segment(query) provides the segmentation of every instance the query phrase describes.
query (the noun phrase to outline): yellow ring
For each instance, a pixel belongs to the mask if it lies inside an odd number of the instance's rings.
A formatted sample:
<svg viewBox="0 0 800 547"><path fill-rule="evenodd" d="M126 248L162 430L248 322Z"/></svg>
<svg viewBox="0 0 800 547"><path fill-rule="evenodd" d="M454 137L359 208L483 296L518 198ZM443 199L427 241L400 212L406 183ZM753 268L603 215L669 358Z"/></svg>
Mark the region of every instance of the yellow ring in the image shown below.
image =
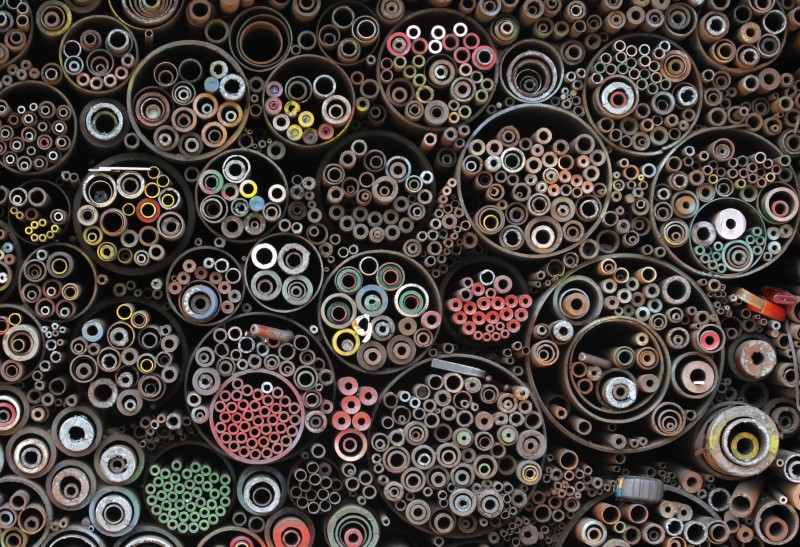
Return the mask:
<svg viewBox="0 0 800 547"><path fill-rule="evenodd" d="M306 128L313 127L315 119L313 113L306 111L302 111L298 116L298 123L301 127Z"/></svg>
<svg viewBox="0 0 800 547"><path fill-rule="evenodd" d="M140 359L139 366L139 370L143 373L147 374L155 370L156 364L154 360L147 357Z"/></svg>
<svg viewBox="0 0 800 547"><path fill-rule="evenodd" d="M730 443L731 453L737 458L743 461L750 461L758 455L760 447L760 443L757 437L751 433L747 432L740 432L734 436ZM739 444L741 440L746 440L750 442L752 446L751 450L746 453L739 452Z"/></svg>
<svg viewBox="0 0 800 547"><path fill-rule="evenodd" d="M332 345L336 353L343 356L350 356L355 354L358 350L360 346L360 338L354 329L343 329L336 332L333 337L332 341ZM353 338L355 343L353 349L348 352L341 349L338 344L338 341L341 336L346 334L350 334Z"/></svg>
<svg viewBox="0 0 800 547"><path fill-rule="evenodd" d="M64 259L60 257L56 257L50 264L50 268L54 274L58 275L62 275L66 274L69 269L69 263ZM58 266L58 268L55 267Z"/></svg>
<svg viewBox="0 0 800 547"><path fill-rule="evenodd" d="M284 113L291 118L295 118L299 113L301 111L301 107L299 103L295 101L288 101L284 106Z"/></svg>
<svg viewBox="0 0 800 547"><path fill-rule="evenodd" d="M499 219L496 215L492 214L485 214L481 220L482 227L486 230L496 230L499 225ZM494 225L489 227L487 224L487 219L493 219Z"/></svg>
<svg viewBox="0 0 800 547"><path fill-rule="evenodd" d="M144 185L144 192L145 196L149 198L154 199L158 197L160 193L160 188L158 184L154 182L151 182Z"/></svg>
<svg viewBox="0 0 800 547"><path fill-rule="evenodd" d="M252 180L244 180L240 185L239 189L241 197L249 199L253 197L257 194L258 190L256 183Z"/></svg>
<svg viewBox="0 0 800 547"><path fill-rule="evenodd" d="M116 310L116 314L119 319L123 321L126 321L131 318L134 312L133 306L129 304L119 304Z"/></svg>
<svg viewBox="0 0 800 547"><path fill-rule="evenodd" d="M104 242L99 245L97 249L97 254L100 259L104 261L112 261L116 257L117 251L116 246L112 243L108 242Z"/></svg>
<svg viewBox="0 0 800 547"><path fill-rule="evenodd" d="M292 141L298 141L302 138L303 132L302 128L296 124L292 124L287 128L286 133L287 138Z"/></svg>
<svg viewBox="0 0 800 547"><path fill-rule="evenodd" d="M159 198L159 202L163 207L168 208L173 206L176 204L176 200L174 194L168 192L166 193L162 193ZM169 202L166 201L169 200Z"/></svg>
<svg viewBox="0 0 800 547"><path fill-rule="evenodd" d="M155 205L151 202L146 202L141 205L140 212L141 216L146 219L150 219L155 217L158 211Z"/></svg>

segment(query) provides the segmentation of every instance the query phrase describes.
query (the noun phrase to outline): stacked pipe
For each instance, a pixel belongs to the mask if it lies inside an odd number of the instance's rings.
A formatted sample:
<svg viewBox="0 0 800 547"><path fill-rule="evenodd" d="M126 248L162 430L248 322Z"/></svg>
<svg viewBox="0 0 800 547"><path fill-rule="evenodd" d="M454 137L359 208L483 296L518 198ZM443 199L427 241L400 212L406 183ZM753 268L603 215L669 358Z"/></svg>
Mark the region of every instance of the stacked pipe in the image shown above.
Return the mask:
<svg viewBox="0 0 800 547"><path fill-rule="evenodd" d="M476 342L484 341L494 343L508 339L520 331L521 325L528 320L528 310L533 302L528 294L517 295L512 293L513 281L508 275L498 274L489 269L481 270L475 277L463 277L457 283L460 288L444 303L451 314L450 320L459 330L462 335L471 337Z"/></svg>
<svg viewBox="0 0 800 547"><path fill-rule="evenodd" d="M194 0L0 0L0 545L14 547L359 547L715 545L746 546L795 545L800 527L800 260L796 259L800 218L800 4L798 0Z"/></svg>

